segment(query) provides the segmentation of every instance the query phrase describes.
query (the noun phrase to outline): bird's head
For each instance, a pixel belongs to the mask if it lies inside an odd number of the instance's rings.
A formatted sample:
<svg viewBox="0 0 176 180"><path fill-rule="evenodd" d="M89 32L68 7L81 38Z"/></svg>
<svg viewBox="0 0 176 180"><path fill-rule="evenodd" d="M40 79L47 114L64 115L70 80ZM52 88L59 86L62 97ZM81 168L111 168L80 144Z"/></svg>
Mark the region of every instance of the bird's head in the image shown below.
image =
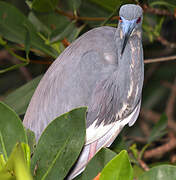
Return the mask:
<svg viewBox="0 0 176 180"><path fill-rule="evenodd" d="M121 55L123 54L125 47L129 38L134 31L141 30L141 28L143 17L143 11L141 7L137 5L131 4L125 4L127 5L123 5L120 9L119 16L119 23L120 33L120 37L122 41L122 46Z"/></svg>

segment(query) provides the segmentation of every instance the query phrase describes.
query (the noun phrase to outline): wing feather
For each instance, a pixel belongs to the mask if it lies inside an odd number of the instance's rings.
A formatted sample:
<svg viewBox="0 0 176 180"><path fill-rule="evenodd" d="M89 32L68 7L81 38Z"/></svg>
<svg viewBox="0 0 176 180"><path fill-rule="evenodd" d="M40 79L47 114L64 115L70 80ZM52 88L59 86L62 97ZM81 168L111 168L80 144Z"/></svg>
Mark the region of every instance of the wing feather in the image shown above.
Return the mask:
<svg viewBox="0 0 176 180"><path fill-rule="evenodd" d="M97 128L96 124L97 120L90 126L87 128L86 135L86 144L88 144L92 143L97 140L98 140L99 144L99 148L109 146L113 141L116 137L117 136L116 133L117 132L123 128L126 124L133 125L135 121L136 121L139 114L141 102L140 104L140 101L132 113L128 114L130 115L128 116L122 120L120 120L113 122L114 123L103 125L105 124L100 124ZM113 136L115 138L112 140Z"/></svg>

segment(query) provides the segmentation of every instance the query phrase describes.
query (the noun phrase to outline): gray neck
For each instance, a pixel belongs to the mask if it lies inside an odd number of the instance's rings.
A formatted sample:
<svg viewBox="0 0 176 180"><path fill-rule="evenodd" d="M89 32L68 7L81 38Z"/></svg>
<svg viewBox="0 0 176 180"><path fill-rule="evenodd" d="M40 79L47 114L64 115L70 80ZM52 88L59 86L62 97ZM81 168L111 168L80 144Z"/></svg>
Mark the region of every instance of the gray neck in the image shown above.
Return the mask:
<svg viewBox="0 0 176 180"><path fill-rule="evenodd" d="M123 38L122 31L120 28L117 28L115 35L115 41L118 48L117 47L118 60L118 64L121 66L125 66L134 65L141 64L141 55L143 55L142 42L142 31L143 30L139 29L132 33L128 41L124 51L123 55L121 55L122 39ZM142 57L143 59L143 56Z"/></svg>
<svg viewBox="0 0 176 180"><path fill-rule="evenodd" d="M114 72L114 78L117 78L117 82L121 84L119 84L121 94L123 100L126 99L127 103L132 105L133 106L138 103L137 101L139 100L139 96L141 96L143 83L144 73L143 53L142 42L142 33L141 29L138 30L132 33L128 41L124 51L123 55L121 55L121 48L118 47L122 47L122 33L120 28L117 28L117 30L115 34L115 41L118 48L117 47L118 61L118 66L117 71ZM122 81L118 81L119 78Z"/></svg>
<svg viewBox="0 0 176 180"><path fill-rule="evenodd" d="M116 48L118 56L117 60L118 64L113 70L115 71L111 75L107 77L103 80L98 83L93 93L91 102L89 106L89 112L87 118L87 128L94 122L94 118L98 119L96 125L100 125L101 123L108 124L118 120L126 118L134 109L139 102L141 95L143 83L143 53L141 39L141 33L133 33L128 42L122 56L120 54L122 48ZM116 47L121 47L120 31L118 28L115 37Z"/></svg>

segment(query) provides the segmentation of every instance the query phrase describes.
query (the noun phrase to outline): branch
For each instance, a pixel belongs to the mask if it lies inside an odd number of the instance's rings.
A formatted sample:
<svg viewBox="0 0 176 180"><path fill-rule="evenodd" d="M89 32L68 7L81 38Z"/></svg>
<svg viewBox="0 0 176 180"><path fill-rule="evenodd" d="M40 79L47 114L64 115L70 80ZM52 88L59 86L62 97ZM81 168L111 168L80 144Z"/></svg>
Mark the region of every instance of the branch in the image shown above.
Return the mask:
<svg viewBox="0 0 176 180"><path fill-rule="evenodd" d="M173 43L168 41L164 38L162 36L158 36L157 39L162 45L167 46L171 48L176 48L176 43Z"/></svg>
<svg viewBox="0 0 176 180"><path fill-rule="evenodd" d="M56 9L56 12L65 16L71 19L79 20L94 21L103 21L107 19L107 17L82 17L76 16L73 14L65 12L59 9ZM114 20L118 20L119 19L118 16L115 16L110 19Z"/></svg>
<svg viewBox="0 0 176 180"><path fill-rule="evenodd" d="M150 7L149 6L145 4L145 5L142 6L142 7L144 11L144 12L149 13L155 14L158 15L171 16L176 18L174 14L173 14L167 10L163 9L159 9Z"/></svg>
<svg viewBox="0 0 176 180"><path fill-rule="evenodd" d="M169 142L163 145L161 145L161 146L151 150L146 151L144 154L144 158L147 159L152 158L159 157L172 150L175 148L176 148L176 138L174 137L172 138L171 138Z"/></svg>
<svg viewBox="0 0 176 180"><path fill-rule="evenodd" d="M150 59L145 59L144 62L146 64L150 63L163 62L172 60L176 60L176 55L172 56L170 56L158 58Z"/></svg>
<svg viewBox="0 0 176 180"><path fill-rule="evenodd" d="M149 167L147 165L143 160L139 159L138 160L138 161L140 165L145 171L149 171Z"/></svg>
<svg viewBox="0 0 176 180"><path fill-rule="evenodd" d="M147 110L143 108L142 108L140 112L140 115L146 119L148 122L149 120L155 123L159 121L157 120L159 120L161 115L160 114L155 112L151 110ZM168 125L169 129L170 129L174 132L176 132L176 124L173 120L169 120L168 123Z"/></svg>
<svg viewBox="0 0 176 180"><path fill-rule="evenodd" d="M56 12L65 16L71 19L81 20L94 21L102 21L106 20L106 17L81 17L74 15L75 14L65 12L60 9L56 8ZM173 14L170 12L164 9L160 9L149 7L149 6L145 4L145 5L142 6L143 9L145 13L150 13L158 15L171 16L176 18L175 14ZM114 20L118 20L119 19L118 16L115 16L110 19Z"/></svg>

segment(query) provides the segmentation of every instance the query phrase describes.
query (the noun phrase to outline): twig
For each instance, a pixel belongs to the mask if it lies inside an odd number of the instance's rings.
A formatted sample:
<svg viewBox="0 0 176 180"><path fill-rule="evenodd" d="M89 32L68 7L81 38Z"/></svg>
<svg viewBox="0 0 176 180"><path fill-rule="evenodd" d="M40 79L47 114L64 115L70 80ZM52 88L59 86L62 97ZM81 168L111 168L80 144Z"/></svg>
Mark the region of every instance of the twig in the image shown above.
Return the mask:
<svg viewBox="0 0 176 180"><path fill-rule="evenodd" d="M27 82L33 79L32 78L32 77L30 73L26 67L22 66L23 67L19 67L19 70L24 77ZM13 56L10 57L12 58L8 59L14 64L18 64L19 62L19 60Z"/></svg>
<svg viewBox="0 0 176 180"><path fill-rule="evenodd" d="M167 81L162 81L161 84L167 88L173 89L171 88L176 88L176 85L174 85L171 83Z"/></svg>
<svg viewBox="0 0 176 180"><path fill-rule="evenodd" d="M175 86L173 86L171 89L171 93L167 103L166 110L165 110L169 120L172 119L173 120L174 107L176 95L176 90ZM174 81L174 85L176 84L176 78Z"/></svg>
<svg viewBox="0 0 176 180"><path fill-rule="evenodd" d="M162 36L158 36L157 39L162 45L167 46L171 48L176 48L176 43L174 43L170 42L163 37Z"/></svg>
<svg viewBox="0 0 176 180"><path fill-rule="evenodd" d="M30 60L30 62L36 64L40 64L49 65L53 63L53 61L46 61L34 60Z"/></svg>
<svg viewBox="0 0 176 180"><path fill-rule="evenodd" d="M175 163L176 161L176 154L173 154L170 159L171 163Z"/></svg>
<svg viewBox="0 0 176 180"><path fill-rule="evenodd" d="M171 138L169 142L163 145L161 145L161 146L151 150L146 151L144 154L144 158L147 159L161 156L170 151L174 149L175 147L176 149L176 138L174 137L175 138Z"/></svg>
<svg viewBox="0 0 176 180"><path fill-rule="evenodd" d="M56 12L65 16L71 19L81 20L94 21L103 21L107 19L106 17L83 17L75 16L74 14L65 12L60 9L58 9L57 7ZM144 12L149 13L160 15L171 16L175 17L174 14L173 14L170 12L166 10L153 8L148 6L146 4L142 6L144 10ZM118 16L114 16L110 19L114 20L118 20L119 19Z"/></svg>
<svg viewBox="0 0 176 180"><path fill-rule="evenodd" d="M170 16L175 17L174 14L173 14L170 12L164 9L160 9L149 7L149 6L145 4L146 5L141 6L143 7L144 12L149 13L155 14L158 15Z"/></svg>
<svg viewBox="0 0 176 180"><path fill-rule="evenodd" d="M147 121L151 121L155 123L159 120L161 115L160 114L155 112L151 110L147 110L143 108L142 107L140 114L140 115L146 119ZM175 132L176 132L176 124L173 120L169 120L171 121L168 121L168 125L169 129L170 129Z"/></svg>
<svg viewBox="0 0 176 180"><path fill-rule="evenodd" d="M163 62L172 60L176 60L176 55L172 56L170 56L158 58L150 59L145 59L144 62L146 64L150 63Z"/></svg>
<svg viewBox="0 0 176 180"><path fill-rule="evenodd" d="M103 21L107 19L106 17L82 17L76 16L73 14L68 13L61 10L57 8L56 11L56 12L65 16L71 19L79 20L94 21ZM115 16L110 19L114 20L117 20L118 18L118 16Z"/></svg>
<svg viewBox="0 0 176 180"><path fill-rule="evenodd" d="M171 127L175 127L176 129L176 124L174 120L174 106L176 98L176 87L174 86L172 86L171 91L171 93L167 103L166 110L165 109L168 119L168 126ZM175 85L176 83L176 79L175 77L174 84Z"/></svg>
<svg viewBox="0 0 176 180"><path fill-rule="evenodd" d="M138 161L140 165L145 171L149 171L149 167L147 165L143 160L139 159L138 160Z"/></svg>
<svg viewBox="0 0 176 180"><path fill-rule="evenodd" d="M0 60L5 59L6 59L10 62L14 64L18 64L19 63L18 59L8 53L8 51L4 49L5 50L1 50L0 53ZM26 67L19 67L19 70L24 77L27 82L31 80L32 78L29 72Z"/></svg>

